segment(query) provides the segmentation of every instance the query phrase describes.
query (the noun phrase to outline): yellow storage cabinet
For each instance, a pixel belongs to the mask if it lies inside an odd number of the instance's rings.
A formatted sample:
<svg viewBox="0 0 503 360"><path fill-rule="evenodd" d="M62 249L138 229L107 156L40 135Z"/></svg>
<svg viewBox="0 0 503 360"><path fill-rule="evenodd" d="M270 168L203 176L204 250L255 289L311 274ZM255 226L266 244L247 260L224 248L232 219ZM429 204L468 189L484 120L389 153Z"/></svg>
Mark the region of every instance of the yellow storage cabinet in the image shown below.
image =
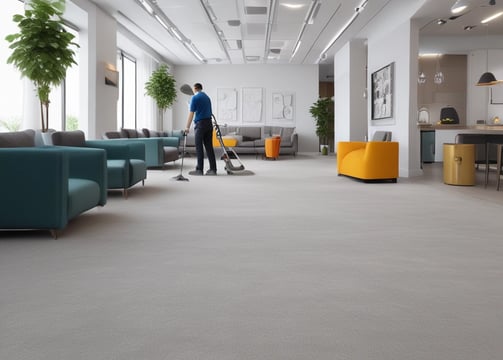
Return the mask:
<svg viewBox="0 0 503 360"><path fill-rule="evenodd" d="M443 146L443 178L445 184L454 185L475 185L475 144L453 144L445 143Z"/></svg>

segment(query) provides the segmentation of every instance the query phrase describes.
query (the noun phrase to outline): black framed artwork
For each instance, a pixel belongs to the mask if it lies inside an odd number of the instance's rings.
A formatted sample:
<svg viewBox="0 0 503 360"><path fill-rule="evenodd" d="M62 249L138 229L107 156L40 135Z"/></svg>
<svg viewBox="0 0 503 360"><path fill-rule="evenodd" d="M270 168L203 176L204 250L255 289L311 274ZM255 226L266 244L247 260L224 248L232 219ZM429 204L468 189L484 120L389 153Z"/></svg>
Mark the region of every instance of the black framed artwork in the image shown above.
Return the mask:
<svg viewBox="0 0 503 360"><path fill-rule="evenodd" d="M372 120L375 120L387 118L391 118L393 114L393 87L394 67L394 63L390 63L390 64L372 73L371 77L372 93Z"/></svg>

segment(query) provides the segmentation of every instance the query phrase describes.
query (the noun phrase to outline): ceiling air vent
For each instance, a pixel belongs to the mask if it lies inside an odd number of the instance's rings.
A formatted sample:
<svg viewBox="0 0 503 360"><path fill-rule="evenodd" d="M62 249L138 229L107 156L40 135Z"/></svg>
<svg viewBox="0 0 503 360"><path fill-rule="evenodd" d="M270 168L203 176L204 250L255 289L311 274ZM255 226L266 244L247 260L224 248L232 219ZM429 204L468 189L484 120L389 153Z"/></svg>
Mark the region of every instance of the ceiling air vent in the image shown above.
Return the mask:
<svg viewBox="0 0 503 360"><path fill-rule="evenodd" d="M228 20L227 22L229 26L235 27L240 26L241 23L240 20Z"/></svg>
<svg viewBox="0 0 503 360"><path fill-rule="evenodd" d="M241 50L242 48L242 40L227 40L229 39L225 40L226 45L227 45L230 50Z"/></svg>
<svg viewBox="0 0 503 360"><path fill-rule="evenodd" d="M260 56L246 56L246 60L251 62L255 61L259 61L260 60Z"/></svg>
<svg viewBox="0 0 503 360"><path fill-rule="evenodd" d="M267 13L267 7L259 6L246 6L245 9L245 14L248 15L266 15Z"/></svg>

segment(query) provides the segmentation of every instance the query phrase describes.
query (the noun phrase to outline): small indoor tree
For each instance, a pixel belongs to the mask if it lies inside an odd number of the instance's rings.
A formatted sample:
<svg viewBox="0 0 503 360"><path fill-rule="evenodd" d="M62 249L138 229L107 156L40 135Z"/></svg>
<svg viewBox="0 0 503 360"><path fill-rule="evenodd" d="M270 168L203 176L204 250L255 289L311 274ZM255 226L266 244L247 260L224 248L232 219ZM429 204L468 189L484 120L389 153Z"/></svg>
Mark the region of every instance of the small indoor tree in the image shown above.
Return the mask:
<svg viewBox="0 0 503 360"><path fill-rule="evenodd" d="M162 128L164 113L166 109L172 106L177 97L176 82L173 76L168 71L168 66L163 63L157 70L153 71L149 79L145 85L146 94L154 99L158 107L160 125L158 130L163 130Z"/></svg>
<svg viewBox="0 0 503 360"><path fill-rule="evenodd" d="M333 125L334 117L334 102L332 98L319 98L310 108L310 113L313 117L316 123L316 134L319 138L320 145L327 145L321 149L323 154L329 153L327 147L330 141L334 135L334 129Z"/></svg>
<svg viewBox="0 0 503 360"><path fill-rule="evenodd" d="M64 29L64 21L62 17L65 7L65 0L31 0L28 4L23 15L17 14L13 16L13 21L18 24L19 33L9 35L5 38L10 44L9 48L14 50L6 62L12 64L20 71L22 76L31 80L35 85L40 104L42 132L47 132L49 125L49 99L51 88L60 85L65 78L67 69L76 63L74 59L75 55L72 46L79 47L73 40L75 36Z"/></svg>

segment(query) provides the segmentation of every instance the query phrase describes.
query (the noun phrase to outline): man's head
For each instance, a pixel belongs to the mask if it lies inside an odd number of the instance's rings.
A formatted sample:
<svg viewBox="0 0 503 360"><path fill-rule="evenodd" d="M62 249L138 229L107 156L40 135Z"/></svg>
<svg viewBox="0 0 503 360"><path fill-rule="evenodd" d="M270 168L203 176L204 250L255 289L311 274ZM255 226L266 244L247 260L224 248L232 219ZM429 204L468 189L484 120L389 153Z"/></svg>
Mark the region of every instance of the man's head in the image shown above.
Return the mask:
<svg viewBox="0 0 503 360"><path fill-rule="evenodd" d="M193 85L194 91L194 92L198 92L202 90L203 89L202 84L198 83L196 83Z"/></svg>

